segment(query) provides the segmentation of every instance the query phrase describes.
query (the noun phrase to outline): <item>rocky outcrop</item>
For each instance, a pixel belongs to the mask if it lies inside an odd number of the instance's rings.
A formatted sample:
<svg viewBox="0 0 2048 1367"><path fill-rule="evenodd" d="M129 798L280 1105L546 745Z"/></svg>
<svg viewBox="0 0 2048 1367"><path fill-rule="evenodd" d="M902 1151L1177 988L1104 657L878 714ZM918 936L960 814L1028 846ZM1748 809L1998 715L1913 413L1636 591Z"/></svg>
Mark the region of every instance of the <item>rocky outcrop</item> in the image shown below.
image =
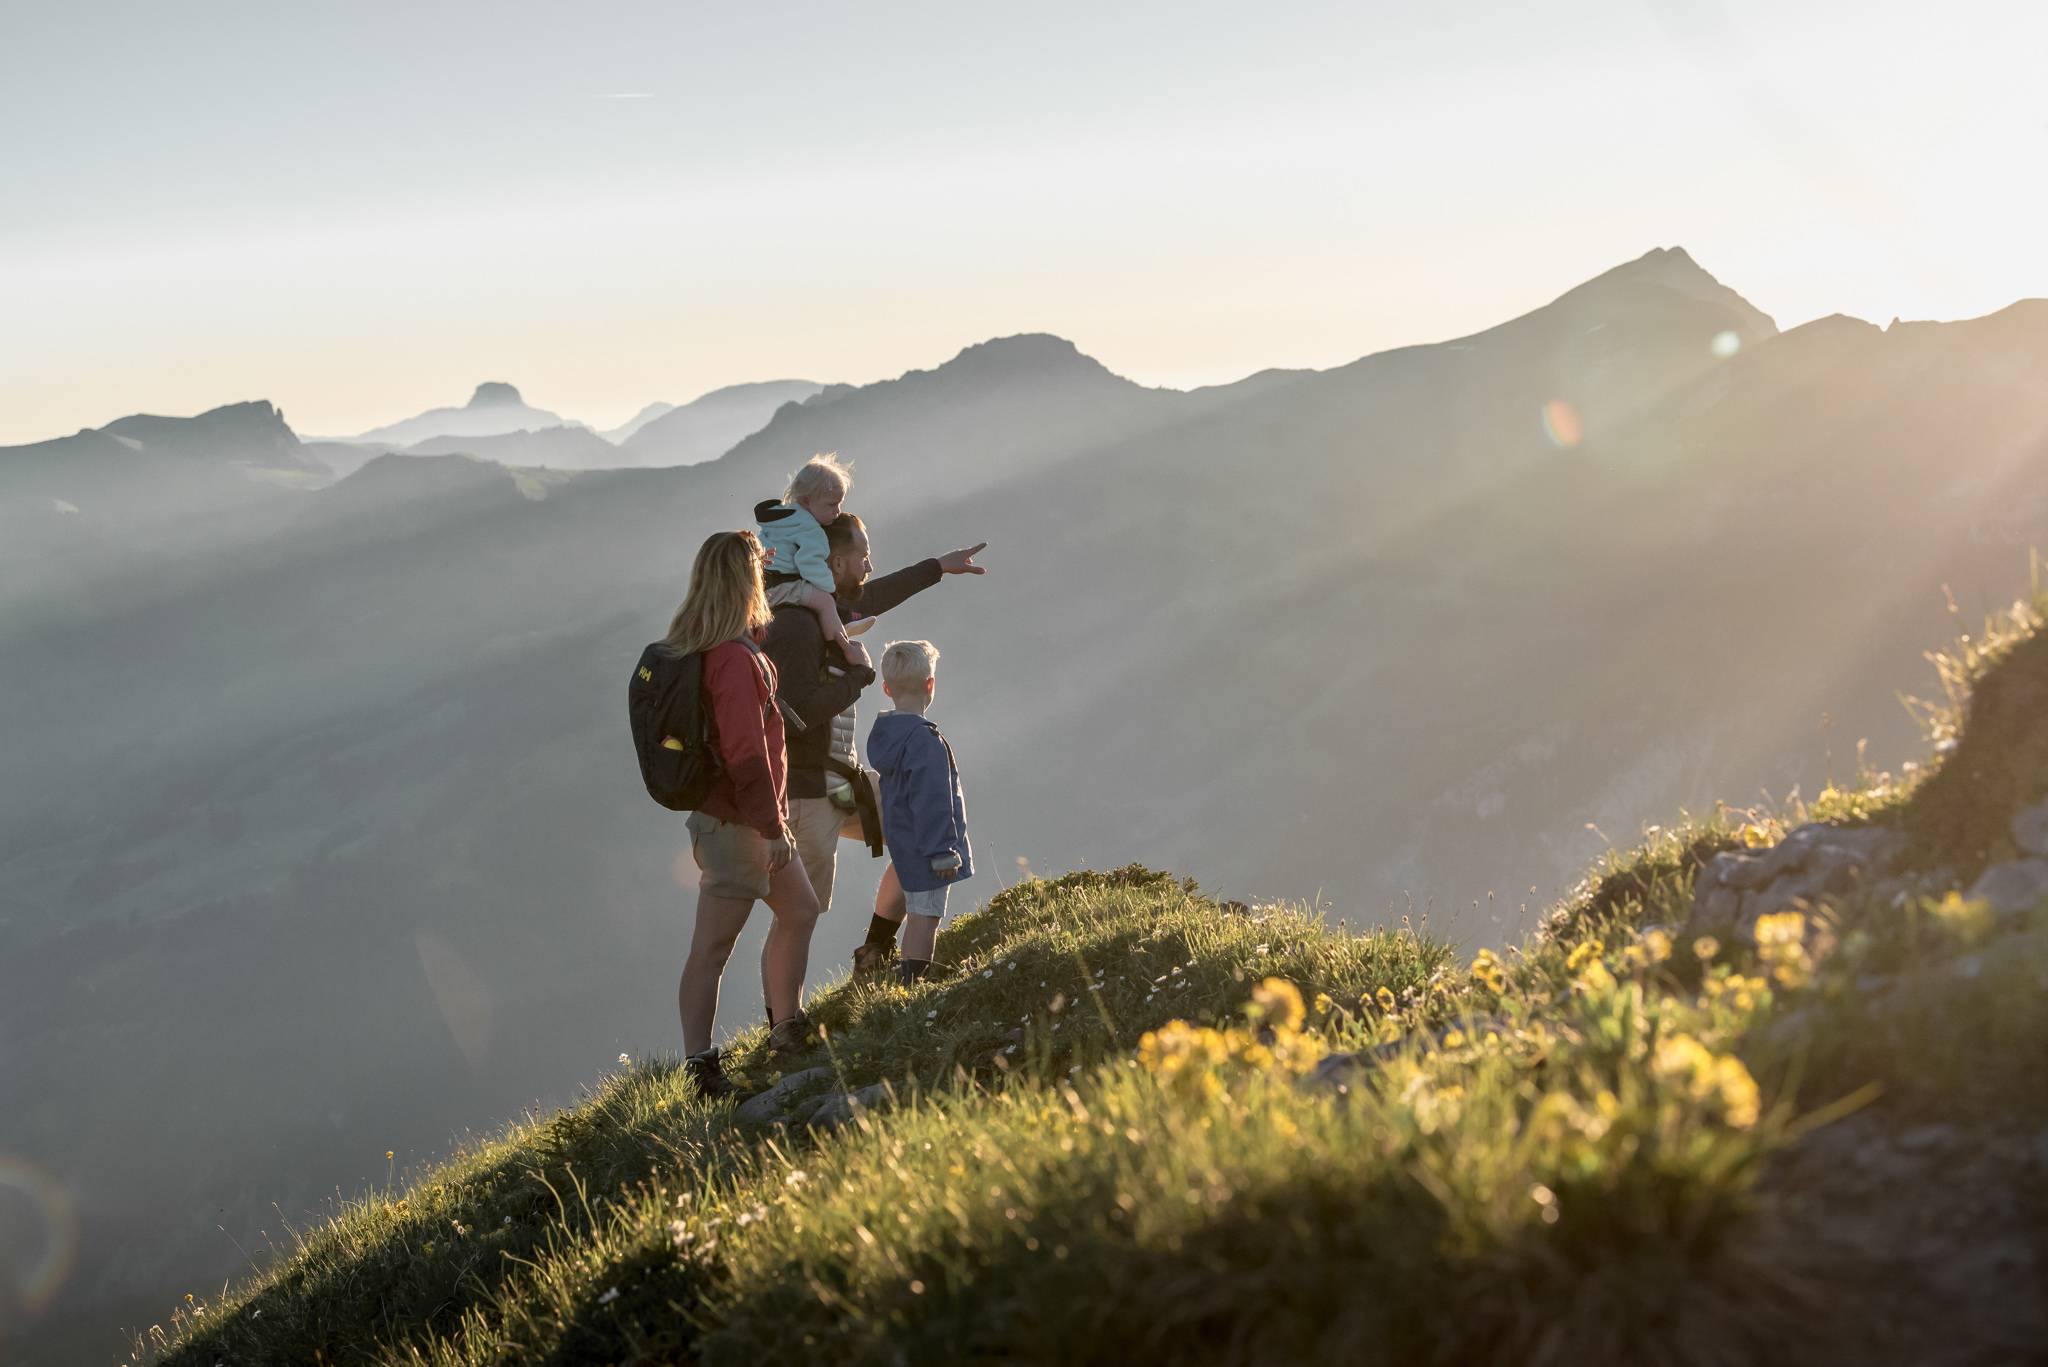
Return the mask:
<svg viewBox="0 0 2048 1367"><path fill-rule="evenodd" d="M1304 1089L1326 1089L1345 1094L1361 1076L1380 1067L1406 1050L1420 1048L1427 1050L1444 1048L1452 1035L1482 1036L1489 1031L1508 1031L1514 1027L1502 1017L1490 1016L1468 1018L1425 1034L1414 1035L1359 1051L1329 1053L1299 1080Z"/></svg>
<svg viewBox="0 0 2048 1367"><path fill-rule="evenodd" d="M1970 899L1987 902L2002 919L2017 916L2048 900L2048 858L2031 857L1991 866L1983 873L1966 894Z"/></svg>
<svg viewBox="0 0 2048 1367"><path fill-rule="evenodd" d="M752 1124L763 1125L785 1120L792 1105L800 1096L810 1092L833 1075L833 1070L825 1066L816 1066L785 1075L767 1089L737 1106L734 1113L736 1119Z"/></svg>
<svg viewBox="0 0 2048 1367"><path fill-rule="evenodd" d="M854 1120L859 1113L883 1105L894 1096L887 1083L878 1082L850 1091L834 1089L820 1093L820 1086L835 1078L834 1069L822 1065L787 1074L765 1090L735 1107L734 1118L752 1125L781 1125L796 1128L831 1129Z"/></svg>
<svg viewBox="0 0 2048 1367"><path fill-rule="evenodd" d="M878 1082L851 1092L831 1094L809 1111L802 1123L806 1128L831 1129L854 1120L862 1111L872 1109L889 1099L890 1090L887 1084Z"/></svg>
<svg viewBox="0 0 2048 1367"><path fill-rule="evenodd" d="M1691 933L1752 937L1756 920L1765 915L1863 895L1889 904L1903 897L1941 891L1953 881L1941 871L1892 872L1906 842L1898 831L1885 827L1844 828L1815 823L1797 828L1775 847L1723 852L1701 867L1694 884L1694 907L1686 929ZM2016 917L2048 901L2048 801L2018 812L2011 822L2013 840L2023 857L1988 866L1965 893L1969 899L1987 902L2002 920Z"/></svg>
<svg viewBox="0 0 2048 1367"><path fill-rule="evenodd" d="M1751 936L1756 922L1763 916L1832 899L1838 900L1873 886L1904 847L1898 832L1882 827L1846 828L1813 822L1796 829L1775 847L1722 852L1700 868L1694 883L1694 906L1687 929L1695 934Z"/></svg>

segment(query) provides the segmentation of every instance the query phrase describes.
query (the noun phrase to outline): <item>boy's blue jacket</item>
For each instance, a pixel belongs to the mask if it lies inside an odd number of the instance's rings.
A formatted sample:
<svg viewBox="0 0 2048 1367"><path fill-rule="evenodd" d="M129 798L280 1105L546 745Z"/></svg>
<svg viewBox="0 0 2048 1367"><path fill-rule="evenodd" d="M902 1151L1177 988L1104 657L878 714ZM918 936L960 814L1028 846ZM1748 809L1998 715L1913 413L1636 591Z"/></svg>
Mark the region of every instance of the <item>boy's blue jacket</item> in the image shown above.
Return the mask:
<svg viewBox="0 0 2048 1367"><path fill-rule="evenodd" d="M884 836L891 861L904 891L932 891L949 883L933 872L932 861L957 854L961 867L952 882L965 881L973 872L962 786L950 747L934 724L914 713L891 711L878 716L867 739L866 758L879 772Z"/></svg>

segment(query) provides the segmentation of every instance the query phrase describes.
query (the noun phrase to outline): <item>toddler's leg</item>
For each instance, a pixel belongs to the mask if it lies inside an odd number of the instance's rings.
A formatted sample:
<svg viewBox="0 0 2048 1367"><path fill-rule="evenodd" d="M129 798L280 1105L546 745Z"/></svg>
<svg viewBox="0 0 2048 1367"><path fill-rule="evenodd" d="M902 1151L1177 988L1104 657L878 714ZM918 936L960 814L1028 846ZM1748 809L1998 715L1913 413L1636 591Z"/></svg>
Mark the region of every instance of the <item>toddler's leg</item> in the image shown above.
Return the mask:
<svg viewBox="0 0 2048 1367"><path fill-rule="evenodd" d="M804 605L819 618L822 630L828 641L836 642L849 660L853 659L853 646L837 610L836 603L831 595L813 585L805 585Z"/></svg>

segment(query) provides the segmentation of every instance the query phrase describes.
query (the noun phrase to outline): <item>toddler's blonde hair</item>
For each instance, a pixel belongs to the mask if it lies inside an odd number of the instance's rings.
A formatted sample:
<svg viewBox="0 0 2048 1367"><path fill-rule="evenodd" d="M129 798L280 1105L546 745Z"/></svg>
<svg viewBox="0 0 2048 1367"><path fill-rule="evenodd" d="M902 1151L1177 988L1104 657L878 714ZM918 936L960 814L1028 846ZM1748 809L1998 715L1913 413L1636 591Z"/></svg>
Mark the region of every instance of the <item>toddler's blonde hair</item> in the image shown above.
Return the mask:
<svg viewBox="0 0 2048 1367"><path fill-rule="evenodd" d="M852 485L852 472L850 466L840 461L835 452L816 454L793 475L786 489L783 502L794 505L799 498L810 498L835 488L843 498L850 493Z"/></svg>
<svg viewBox="0 0 2048 1367"><path fill-rule="evenodd" d="M919 689L925 681L935 677L935 667L941 653L930 642L922 640L890 642L882 654L880 670L886 691L892 694Z"/></svg>

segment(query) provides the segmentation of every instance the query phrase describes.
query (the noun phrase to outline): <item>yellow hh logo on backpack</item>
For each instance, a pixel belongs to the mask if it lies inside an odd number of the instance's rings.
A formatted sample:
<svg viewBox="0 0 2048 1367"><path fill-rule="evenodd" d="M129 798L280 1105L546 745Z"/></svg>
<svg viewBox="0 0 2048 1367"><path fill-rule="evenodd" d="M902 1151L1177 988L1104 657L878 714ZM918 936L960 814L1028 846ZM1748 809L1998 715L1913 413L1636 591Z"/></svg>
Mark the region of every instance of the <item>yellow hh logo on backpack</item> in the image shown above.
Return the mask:
<svg viewBox="0 0 2048 1367"><path fill-rule="evenodd" d="M639 677L642 681L651 683L653 680L652 670L642 665L637 671Z"/></svg>

